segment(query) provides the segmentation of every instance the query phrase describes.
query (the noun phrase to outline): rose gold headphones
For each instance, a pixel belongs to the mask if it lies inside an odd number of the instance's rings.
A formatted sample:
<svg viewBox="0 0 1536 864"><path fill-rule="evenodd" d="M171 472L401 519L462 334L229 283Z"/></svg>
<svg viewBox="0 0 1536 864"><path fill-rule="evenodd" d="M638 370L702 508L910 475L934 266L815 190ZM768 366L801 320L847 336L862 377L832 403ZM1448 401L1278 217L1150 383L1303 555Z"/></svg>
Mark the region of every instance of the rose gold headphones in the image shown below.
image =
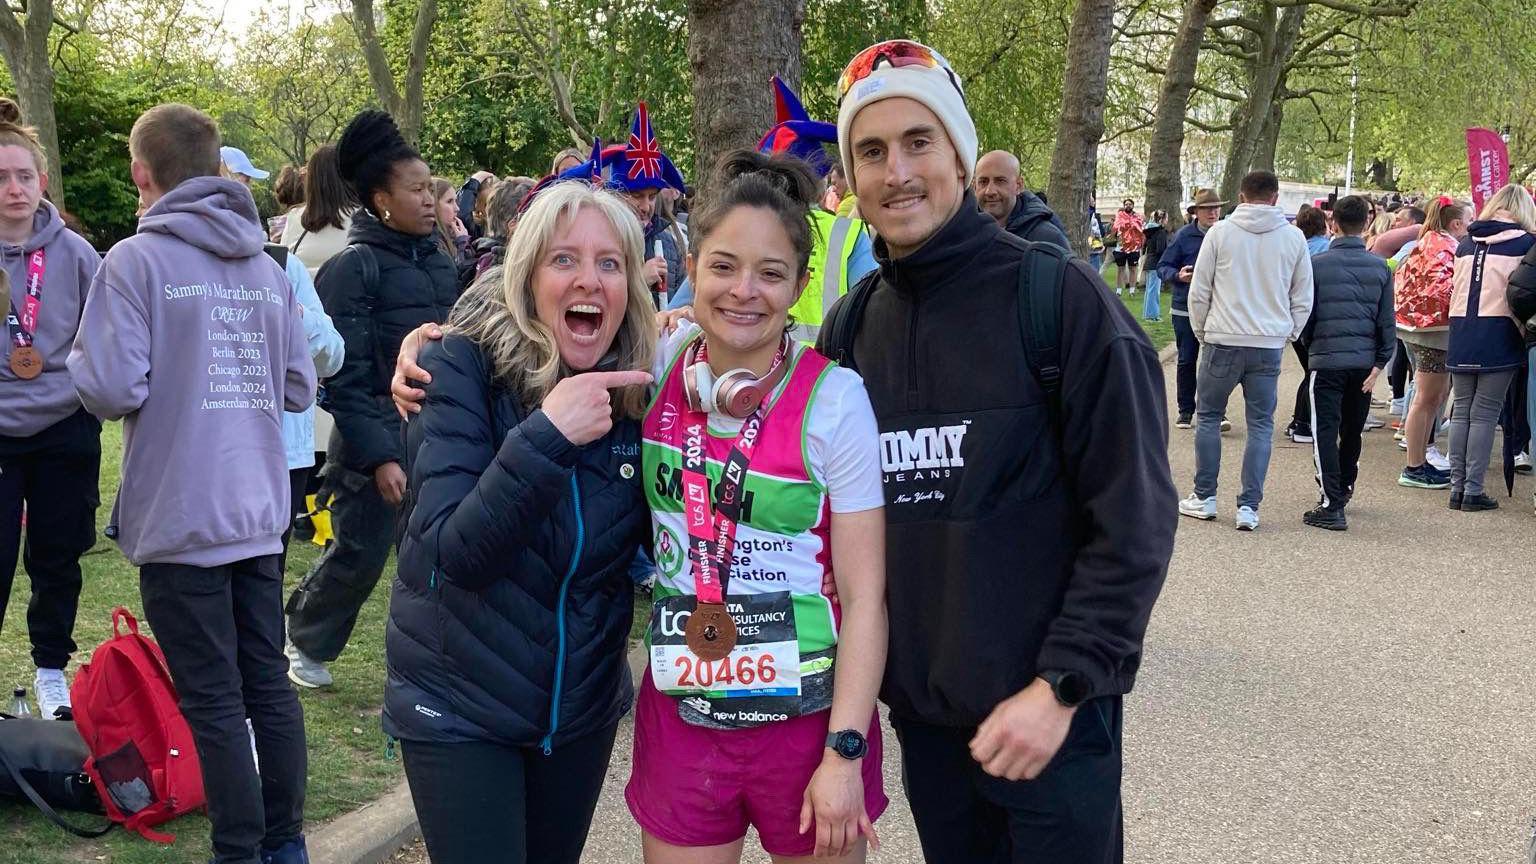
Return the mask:
<svg viewBox="0 0 1536 864"><path fill-rule="evenodd" d="M759 379L750 370L742 368L733 369L715 377L707 361L707 351L701 339L690 347L684 359L683 382L689 409L708 413L719 412L733 418L745 420L753 414L784 378L787 373L788 336L783 339L768 374Z"/></svg>

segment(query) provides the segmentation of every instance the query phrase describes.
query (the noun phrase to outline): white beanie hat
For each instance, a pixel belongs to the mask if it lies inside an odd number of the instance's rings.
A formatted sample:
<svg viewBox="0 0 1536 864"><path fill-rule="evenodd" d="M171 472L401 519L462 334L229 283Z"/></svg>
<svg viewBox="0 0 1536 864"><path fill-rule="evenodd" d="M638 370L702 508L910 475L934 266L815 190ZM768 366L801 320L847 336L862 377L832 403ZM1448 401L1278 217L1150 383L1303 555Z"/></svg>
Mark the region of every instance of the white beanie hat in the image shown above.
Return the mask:
<svg viewBox="0 0 1536 864"><path fill-rule="evenodd" d="M917 65L897 66L882 62L867 76L855 82L840 103L837 127L838 142L845 175L851 192L857 193L853 159L851 129L854 118L860 110L882 99L905 97L921 103L935 114L944 126L964 169L964 185L970 187L978 154L978 138L974 122L969 113L962 94L960 78L936 52L932 52L943 64L939 68Z"/></svg>

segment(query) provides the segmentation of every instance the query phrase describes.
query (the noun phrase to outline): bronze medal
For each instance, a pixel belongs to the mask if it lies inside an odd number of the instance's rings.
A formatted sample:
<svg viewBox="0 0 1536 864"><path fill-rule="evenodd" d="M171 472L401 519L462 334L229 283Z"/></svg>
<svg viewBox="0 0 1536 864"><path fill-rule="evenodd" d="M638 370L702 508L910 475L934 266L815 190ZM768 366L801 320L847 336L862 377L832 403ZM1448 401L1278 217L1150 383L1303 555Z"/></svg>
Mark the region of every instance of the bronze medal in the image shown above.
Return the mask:
<svg viewBox="0 0 1536 864"><path fill-rule="evenodd" d="M41 354L31 345L14 347L10 357L10 368L17 377L23 380L29 380L37 378L43 372L43 364Z"/></svg>
<svg viewBox="0 0 1536 864"><path fill-rule="evenodd" d="M725 658L735 647L737 639L737 629L734 621L722 603L699 603L690 616L685 627L685 638L688 649L702 660L713 662Z"/></svg>

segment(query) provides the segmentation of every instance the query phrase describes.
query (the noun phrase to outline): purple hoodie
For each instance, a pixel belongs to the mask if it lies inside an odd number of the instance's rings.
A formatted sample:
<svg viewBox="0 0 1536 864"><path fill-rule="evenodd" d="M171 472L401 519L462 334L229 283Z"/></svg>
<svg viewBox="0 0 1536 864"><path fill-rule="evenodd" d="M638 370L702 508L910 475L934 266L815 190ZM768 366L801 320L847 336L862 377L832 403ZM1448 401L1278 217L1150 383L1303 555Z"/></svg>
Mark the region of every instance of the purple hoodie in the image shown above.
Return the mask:
<svg viewBox="0 0 1536 864"><path fill-rule="evenodd" d="M34 216L32 237L20 246L0 242L0 266L9 278L12 307L20 311L25 297L28 270L27 257L40 247L45 253L42 301L34 346L44 357L43 373L31 382L17 379L8 362L15 343L2 321L8 310L0 309L0 330L4 330L0 354L0 437L26 437L35 435L78 411L82 407L65 365L76 334L87 291L102 259L85 239L67 229L54 206L43 200Z"/></svg>
<svg viewBox="0 0 1536 864"><path fill-rule="evenodd" d="M289 520L289 482L282 432L282 411L301 411L314 401L316 377L295 297L283 269L263 253L264 235L251 194L235 181L202 176L183 182L158 201L140 220L137 234L112 247L92 284L68 367L86 409L104 419L126 418L121 484L110 523L121 549L133 564L170 563L212 567L282 551L280 537Z"/></svg>

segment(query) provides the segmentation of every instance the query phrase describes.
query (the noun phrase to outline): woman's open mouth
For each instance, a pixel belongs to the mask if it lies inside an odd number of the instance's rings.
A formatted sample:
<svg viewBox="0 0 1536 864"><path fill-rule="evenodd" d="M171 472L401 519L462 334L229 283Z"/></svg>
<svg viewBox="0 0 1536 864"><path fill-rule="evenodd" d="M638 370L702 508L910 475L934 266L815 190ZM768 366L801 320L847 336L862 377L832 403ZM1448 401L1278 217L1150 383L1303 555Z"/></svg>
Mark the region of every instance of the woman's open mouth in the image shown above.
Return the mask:
<svg viewBox="0 0 1536 864"><path fill-rule="evenodd" d="M576 304L567 309L564 316L564 322L568 331L581 340L588 340L595 339L602 326L604 319L604 311L599 307L592 304Z"/></svg>

